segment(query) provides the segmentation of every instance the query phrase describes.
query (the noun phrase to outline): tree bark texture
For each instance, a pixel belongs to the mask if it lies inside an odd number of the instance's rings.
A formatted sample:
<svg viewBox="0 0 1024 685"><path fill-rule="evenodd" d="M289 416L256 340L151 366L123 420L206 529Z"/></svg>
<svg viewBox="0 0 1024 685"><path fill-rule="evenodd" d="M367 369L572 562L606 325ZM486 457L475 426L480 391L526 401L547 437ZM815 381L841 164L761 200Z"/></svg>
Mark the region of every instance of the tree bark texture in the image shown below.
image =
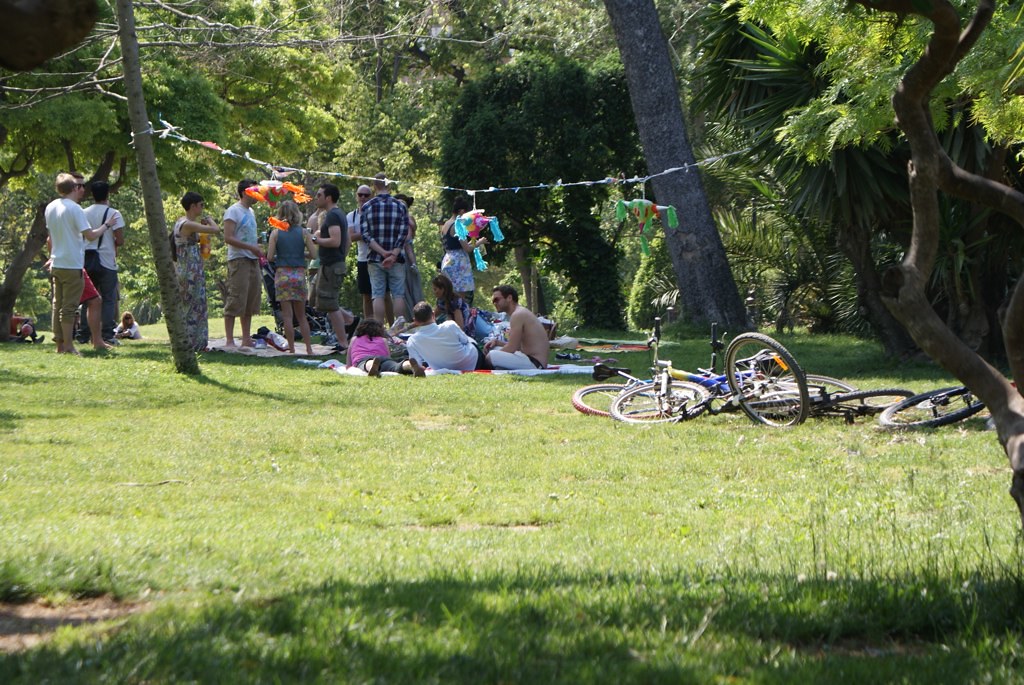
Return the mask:
<svg viewBox="0 0 1024 685"><path fill-rule="evenodd" d="M1024 528L1024 396L996 369L963 343L939 317L926 298L926 287L938 254L940 234L939 192L945 192L1004 212L1024 228L1024 195L1011 187L957 167L944 151L933 127L928 105L934 89L968 53L993 18L994 0L978 0L974 16L963 29L956 10L948 0L931 0L928 4L910 0L855 0L869 9L924 16L935 28L924 53L902 78L892 100L898 124L912 148L909 170L913 224L911 242L903 262L883 276L884 301L922 350L965 384L988 407L996 424L999 439L1014 471L1010 491L1017 504ZM1002 328L1012 376L1019 383L1024 380L1024 279L1016 283Z"/></svg>
<svg viewBox="0 0 1024 685"><path fill-rule="evenodd" d="M177 278L173 265L167 238L168 234L148 117L143 91L140 59L133 7L131 0L117 0L117 14L122 55L125 86L150 240L160 287L162 307L170 339L175 366L179 373L196 374L200 372L195 352L189 347L185 329Z"/></svg>
<svg viewBox="0 0 1024 685"><path fill-rule="evenodd" d="M694 164L695 160L688 138L670 53L653 0L604 0L624 66L635 118L649 173L656 174L670 168ZM745 310L730 269L722 242L709 207L698 167L686 170L652 178L653 190L659 204L676 206L680 220L679 229L665 228L666 242L673 264L680 293L679 300L683 318L695 322L719 322L732 332L749 328Z"/></svg>
<svg viewBox="0 0 1024 685"><path fill-rule="evenodd" d="M10 324L18 296L21 291L25 275L45 244L48 236L45 219L45 210L47 203L43 202L36 205L31 228L22 248L12 260L4 274L3 284L0 288L0 342L9 340Z"/></svg>

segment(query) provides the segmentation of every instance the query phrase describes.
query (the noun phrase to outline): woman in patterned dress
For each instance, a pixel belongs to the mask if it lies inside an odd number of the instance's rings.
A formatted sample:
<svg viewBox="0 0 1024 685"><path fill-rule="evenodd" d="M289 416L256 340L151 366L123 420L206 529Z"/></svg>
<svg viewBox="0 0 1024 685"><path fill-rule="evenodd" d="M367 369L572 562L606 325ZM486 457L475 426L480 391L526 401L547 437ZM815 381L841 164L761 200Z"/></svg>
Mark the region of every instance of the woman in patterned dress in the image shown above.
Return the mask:
<svg viewBox="0 0 1024 685"><path fill-rule="evenodd" d="M445 253L441 263L441 270L451 281L455 290L471 305L475 288L471 261L469 256L477 246L487 244L487 239L482 237L473 241L461 240L455 230L455 223L457 219L470 209L467 199L460 196L455 199L453 206L453 215L441 228L440 233Z"/></svg>
<svg viewBox="0 0 1024 685"><path fill-rule="evenodd" d="M289 228L275 228L269 237L267 259L275 264L275 275L274 279L276 298L281 306L281 312L289 353L295 353L295 340L294 321L298 321L302 339L305 343L307 356L313 354L309 325L305 310L307 295L306 266L308 259L316 253L309 233L302 227L303 217L297 204L290 199L280 203L277 213L277 218L287 223Z"/></svg>
<svg viewBox="0 0 1024 685"><path fill-rule="evenodd" d="M204 261L200 248L199 234L219 234L222 230L211 217L203 215L205 201L198 193L189 191L181 199L181 205L187 214L176 222L172 233L180 295L183 303L185 319L185 326L190 348L196 351L204 351L208 344L208 327L207 300Z"/></svg>

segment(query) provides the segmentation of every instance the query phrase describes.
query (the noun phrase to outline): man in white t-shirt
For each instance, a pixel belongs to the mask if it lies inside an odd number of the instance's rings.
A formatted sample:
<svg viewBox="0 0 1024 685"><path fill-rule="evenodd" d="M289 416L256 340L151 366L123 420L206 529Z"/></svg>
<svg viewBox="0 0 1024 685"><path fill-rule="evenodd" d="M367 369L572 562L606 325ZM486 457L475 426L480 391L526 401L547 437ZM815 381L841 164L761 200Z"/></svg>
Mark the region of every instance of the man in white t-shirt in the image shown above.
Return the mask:
<svg viewBox="0 0 1024 685"><path fill-rule="evenodd" d="M84 240L95 240L108 231L111 225L109 220L92 229L79 203L85 194L85 185L81 176L62 172L56 178L56 190L62 196L47 205L45 211L50 257L46 264L50 269L53 285L52 328L58 353L79 354L74 345L73 334L75 313L84 289Z"/></svg>
<svg viewBox="0 0 1024 685"><path fill-rule="evenodd" d="M226 340L226 347L234 347L234 325L236 317L240 319L242 347L252 347L251 328L251 318L260 310L262 281L259 262L265 253L258 243L256 217L251 207L258 201L245 193L246 189L258 185L254 179L244 179L237 184L238 201L226 210L222 224L227 251L228 267L227 296L224 306L224 317Z"/></svg>
<svg viewBox="0 0 1024 685"><path fill-rule="evenodd" d="M124 243L124 219L119 211L109 206L109 184L104 181L95 181L90 186L95 203L84 210L91 227L95 228L106 222L110 227L110 231L94 241L87 241L85 245L85 268L102 298L101 327L102 339L109 344L115 341L114 329L117 323L118 311L118 271L116 261L116 252ZM92 339L88 318L83 316L78 342L86 342Z"/></svg>
<svg viewBox="0 0 1024 685"><path fill-rule="evenodd" d="M407 348L410 360L434 369L450 369L462 371L470 371L490 368L483 353L463 331L455 321L446 321L440 324L435 323L433 308L429 303L420 302L413 309L413 332L407 342Z"/></svg>

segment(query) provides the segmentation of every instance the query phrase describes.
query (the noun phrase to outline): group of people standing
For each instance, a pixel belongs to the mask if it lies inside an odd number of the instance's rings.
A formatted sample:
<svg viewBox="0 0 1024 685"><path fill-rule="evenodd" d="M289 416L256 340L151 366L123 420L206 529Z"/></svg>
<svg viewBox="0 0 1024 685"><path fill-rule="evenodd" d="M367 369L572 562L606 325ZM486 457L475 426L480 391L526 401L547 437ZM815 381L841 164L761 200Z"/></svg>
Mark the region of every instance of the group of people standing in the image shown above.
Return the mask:
<svg viewBox="0 0 1024 685"><path fill-rule="evenodd" d="M251 178L236 184L237 201L226 210L221 225L205 212L205 200L198 192L186 192L179 201L185 214L176 221L170 236L189 347L200 352L209 345L207 295L204 264L212 236L221 236L227 247L227 296L224 303L225 347L253 347L251 321L260 310L262 285L261 259L275 263L275 291L281 310L289 352L295 352L295 321L308 354L312 353L305 303L327 316L337 341L335 352L346 353L350 363L375 372L393 370L377 340L385 334L384 322L405 316L406 272L416 262L412 246L416 225L407 210L413 199L390 194L385 174L377 174L372 187L361 184L356 191L356 209L346 215L339 208L340 191L335 184L321 183L312 199L316 209L304 224L302 211L292 199L277 204L275 226L264 247L259 240L254 197L245 191L259 184ZM451 219L442 225L440 235L445 251L440 273L431 281L437 305L420 302L414 307L408 344L409 362L398 369L411 374L425 367L465 370L545 368L549 351L547 334L534 314L518 304L518 293L509 286L500 286L492 293L493 308L507 316L508 330L504 341L488 337L492 323L471 306L475 286L469 254L486 243L486 238L463 240L454 233L454 221L469 208L464 198L456 198ZM91 185L95 203L83 211L79 204L86 192L81 175L60 174L55 182L60 197L46 208L54 288L53 307L54 336L59 352L76 353L72 337L75 311L88 286L95 283L96 307L90 307L89 330L97 347L105 347L118 338L138 336L138 328L129 311L116 326L117 286L116 250L123 242L124 217L107 202L110 187L100 181ZM357 244L357 286L363 301L363 323L339 302L349 246ZM317 265L314 279L307 278L310 263ZM240 341L235 338L236 319L240 329ZM349 332L354 329L355 340L349 345Z"/></svg>
<svg viewBox="0 0 1024 685"><path fill-rule="evenodd" d="M267 259L275 263L275 292L281 307L288 349L294 353L295 321L310 354L310 337L305 312L306 302L327 316L336 340L335 351L341 353L348 349L348 331L357 317L339 303L340 290L347 271L346 258L352 241L358 241L358 280L361 294L368 296L371 309L382 322L387 312L386 299L388 293L404 293L407 246L412 224L405 202L391 196L383 173L374 179L375 196L368 186L361 186L357 192L357 209L346 216L338 206L340 192L336 184L322 183L312 197L316 210L304 226L301 210L292 199L279 203L275 213L281 227L272 230L265 249L259 242L256 218L252 208L257 200L245 191L259 184L254 179L243 179L236 187L238 199L225 213L222 227L204 212L203 198L196 193L186 193L181 202L186 215L177 221L172 234L190 347L200 351L208 345L206 287L199 238L205 234L222 234L227 250L228 278L224 314L226 347L236 347L235 322L240 322L241 347L253 346L251 319L260 309L262 279L259 260ZM395 296L393 303L394 315L405 315L404 299ZM316 277L308 284L307 263L315 257Z"/></svg>
<svg viewBox="0 0 1024 685"><path fill-rule="evenodd" d="M50 256L45 265L50 271L53 289L52 324L57 353L78 355L75 345L75 330L79 306L85 306L86 315L79 320L79 342L91 342L95 349L104 350L116 345L119 338L124 338L124 322L129 319L134 326L134 318L126 311L120 325L116 324L119 293L117 250L124 242L125 223L121 213L109 206L109 185L103 181L92 182L89 186L94 202L84 210L81 206L87 188L83 175L74 172L57 174L55 185L59 197L48 204L45 210L45 219L48 232L47 243ZM133 336L139 332L136 325Z"/></svg>

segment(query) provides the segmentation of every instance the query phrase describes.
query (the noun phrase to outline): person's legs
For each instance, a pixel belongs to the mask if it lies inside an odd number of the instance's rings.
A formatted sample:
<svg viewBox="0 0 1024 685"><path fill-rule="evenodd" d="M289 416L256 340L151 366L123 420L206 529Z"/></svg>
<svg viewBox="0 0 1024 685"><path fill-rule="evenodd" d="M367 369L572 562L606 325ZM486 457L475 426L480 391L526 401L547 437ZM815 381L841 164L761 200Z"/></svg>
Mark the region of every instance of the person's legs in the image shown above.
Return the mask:
<svg viewBox="0 0 1024 685"><path fill-rule="evenodd" d="M118 275L116 271L101 266L95 269L89 274L102 299L101 318L101 336L104 341L114 339L114 329L117 324L118 315L117 308ZM89 326L91 330L92 325L90 320Z"/></svg>
<svg viewBox="0 0 1024 685"><path fill-rule="evenodd" d="M295 334L293 320L294 314L293 301L280 300L281 312L285 335L288 345L288 350L290 354L295 352L294 344ZM303 320L306 318L303 316Z"/></svg>
<svg viewBox="0 0 1024 685"><path fill-rule="evenodd" d="M244 298L245 313L240 318L241 322L242 346L253 347L253 341L251 337L251 325L252 317L258 314L261 302L262 282L258 260L252 259L245 259L246 264L243 268L246 280Z"/></svg>
<svg viewBox="0 0 1024 685"><path fill-rule="evenodd" d="M495 370L530 370L538 368L530 359L527 355L520 351L514 353L510 353L495 349L490 351L487 356L487 360Z"/></svg>
<svg viewBox="0 0 1024 685"><path fill-rule="evenodd" d="M102 328L102 336L105 341L114 338L114 331L119 319L118 309L119 301L119 287L118 272L104 268L105 275L104 286L99 288L103 303L101 322Z"/></svg>
<svg viewBox="0 0 1024 685"><path fill-rule="evenodd" d="M384 297L384 311L387 319L387 323L389 326L395 322L395 315L393 303L393 299L389 291Z"/></svg>
<svg viewBox="0 0 1024 685"><path fill-rule="evenodd" d="M86 301L85 305L87 309L87 319L90 329L90 341L95 350L105 350L111 347L103 340L102 333L102 297L98 295Z"/></svg>
<svg viewBox="0 0 1024 685"><path fill-rule="evenodd" d="M387 285L387 271L382 268L378 263L372 262L368 264L368 271L371 284L371 292L373 303L373 318L382 322L386 321L385 300Z"/></svg>
<svg viewBox="0 0 1024 685"><path fill-rule="evenodd" d="M73 340L74 318L85 287L85 271L80 269L53 269L55 298L55 309L54 332L55 338L60 333L62 345L58 345L58 352L78 354Z"/></svg>
<svg viewBox="0 0 1024 685"><path fill-rule="evenodd" d="M373 318L373 309L372 290L368 270L367 262L357 261L357 289L361 296L362 303L363 319Z"/></svg>
<svg viewBox="0 0 1024 685"><path fill-rule="evenodd" d="M234 330L235 316L225 313L223 319L224 317L226 340L225 347L234 347L235 345L233 336Z"/></svg>
<svg viewBox="0 0 1024 685"><path fill-rule="evenodd" d="M390 269L386 270L387 276L387 281L390 292L398 296L392 297L393 305L393 312L396 317L406 315L406 310L404 297L406 276L406 265L396 263Z"/></svg>
<svg viewBox="0 0 1024 685"><path fill-rule="evenodd" d="M245 300L241 299L247 283L246 275L243 270L242 262L249 261L242 258L237 258L228 261L227 296L224 305L224 318L226 341L226 347L235 347L234 332L234 326L236 318L244 314L244 306Z"/></svg>
<svg viewBox="0 0 1024 685"><path fill-rule="evenodd" d="M309 355L313 354L311 343L311 335L308 318L305 313L304 303L300 301L293 301L293 310L299 322L299 329L306 347L306 354Z"/></svg>

